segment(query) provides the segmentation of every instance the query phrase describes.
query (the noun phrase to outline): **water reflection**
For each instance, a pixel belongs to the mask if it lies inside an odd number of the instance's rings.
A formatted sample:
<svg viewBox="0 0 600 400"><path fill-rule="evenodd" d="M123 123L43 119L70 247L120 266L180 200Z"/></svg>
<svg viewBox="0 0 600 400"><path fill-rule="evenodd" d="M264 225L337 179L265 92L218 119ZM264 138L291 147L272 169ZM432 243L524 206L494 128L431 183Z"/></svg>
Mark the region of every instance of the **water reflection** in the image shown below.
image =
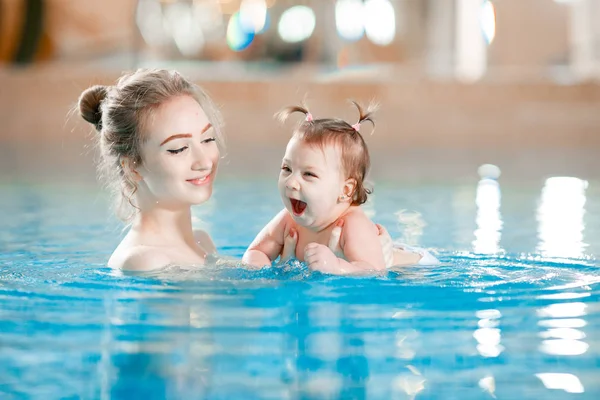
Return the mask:
<svg viewBox="0 0 600 400"><path fill-rule="evenodd" d="M369 318L373 318L371 306L328 301L307 302L303 299L329 297L331 293L312 290L310 285L294 286L298 293L297 300L285 307L289 313L289 323L284 332L285 345L283 352L286 360L282 378L289 391L288 396L292 398L306 399L319 398L366 398L370 380L369 349Z"/></svg>
<svg viewBox="0 0 600 400"><path fill-rule="evenodd" d="M569 356L585 354L590 346L582 340L586 337L585 333L577 329L586 325L584 320L576 317L582 317L586 315L587 304L579 302L571 302L569 303L561 303L551 304L537 310L537 315L542 318L551 318L553 319L540 321L540 326L549 326L548 330L538 333L543 340L538 349L542 352L547 354Z"/></svg>
<svg viewBox="0 0 600 400"><path fill-rule="evenodd" d="M396 337L395 346L395 357L399 359L406 360L412 360L416 356L416 352L415 347L411 345L411 341L418 337L418 332L414 331L406 332L399 332Z"/></svg>
<svg viewBox="0 0 600 400"><path fill-rule="evenodd" d="M541 295L537 297L538 299L551 300L556 300L573 299L589 297L592 294L588 293L581 293L567 292L563 292L561 293L557 293L551 294Z"/></svg>
<svg viewBox="0 0 600 400"><path fill-rule="evenodd" d="M479 387L484 391L488 393L493 397L491 398L496 398L495 391L496 387L495 382L495 380L493 376L487 376L479 380Z"/></svg>
<svg viewBox="0 0 600 400"><path fill-rule="evenodd" d="M558 338L570 340L578 340L583 339L587 336L581 331L576 329L570 328L552 328L540 333L539 336L543 338Z"/></svg>
<svg viewBox="0 0 600 400"><path fill-rule="evenodd" d="M569 303L559 303L550 305L537 310L538 316L543 317L557 318L574 317L580 317L586 315L586 311L587 305L583 303L577 302L573 302Z"/></svg>
<svg viewBox="0 0 600 400"><path fill-rule="evenodd" d="M473 242L473 252L481 254L497 254L502 250L500 246L501 233L503 225L500 211L501 199L501 195L500 186L497 180L499 173L499 169L491 165L484 165L479 168L479 172L482 179L478 183L476 195L477 214L476 219L477 228L474 233L475 239Z"/></svg>
<svg viewBox="0 0 600 400"><path fill-rule="evenodd" d="M572 374L566 373L538 373L534 375L536 375L542 382L546 388L551 389L559 389L563 390L568 393L584 393L584 388L578 377Z"/></svg>
<svg viewBox="0 0 600 400"><path fill-rule="evenodd" d="M551 328L580 328L584 327L588 324L585 320L577 318L563 318L565 319L546 320L542 320L538 322L539 326Z"/></svg>
<svg viewBox="0 0 600 400"><path fill-rule="evenodd" d="M191 320L195 320L194 325L205 326L210 325L207 314L192 304L191 298L180 294L175 294L167 299L163 298L157 299L129 295L124 292L113 299L105 299L106 324L102 337L102 346L100 366L100 373L102 377L101 392L102 398L124 398L132 396L149 398L162 397L178 397L186 393L207 394L207 385L211 379L212 366L209 358L216 347L211 337L204 335L201 340L193 340L190 334Z"/></svg>
<svg viewBox="0 0 600 400"><path fill-rule="evenodd" d="M418 246L423 235L424 229L427 225L421 213L414 211L400 210L394 213L396 218L398 227L402 234L400 240L400 242Z"/></svg>
<svg viewBox="0 0 600 400"><path fill-rule="evenodd" d="M550 257L580 258L584 256L584 251L587 246L584 242L584 220L586 197L585 192L588 186L588 182L574 177L553 177L546 180L541 196L537 212L539 245L537 249L542 255Z"/></svg>
<svg viewBox="0 0 600 400"><path fill-rule="evenodd" d="M367 384L370 376L369 361L365 355L365 343L363 339L360 335L349 335L344 337L342 347L344 355L337 360L336 367L337 372L343 377L343 383L342 388L339 393L339 398L355 398L359 399L366 398L367 394Z"/></svg>
<svg viewBox="0 0 600 400"><path fill-rule="evenodd" d="M500 310L492 309L477 311L476 316L481 319L478 322L479 328L472 334L478 343L477 350L482 357L498 357L505 348L500 344L501 340L501 332L498 327L500 322L501 315Z"/></svg>
<svg viewBox="0 0 600 400"><path fill-rule="evenodd" d="M401 374L392 381L393 393L397 396L407 395L409 399L414 399L419 393L425 389L426 380L418 370L411 366L407 366L408 372Z"/></svg>

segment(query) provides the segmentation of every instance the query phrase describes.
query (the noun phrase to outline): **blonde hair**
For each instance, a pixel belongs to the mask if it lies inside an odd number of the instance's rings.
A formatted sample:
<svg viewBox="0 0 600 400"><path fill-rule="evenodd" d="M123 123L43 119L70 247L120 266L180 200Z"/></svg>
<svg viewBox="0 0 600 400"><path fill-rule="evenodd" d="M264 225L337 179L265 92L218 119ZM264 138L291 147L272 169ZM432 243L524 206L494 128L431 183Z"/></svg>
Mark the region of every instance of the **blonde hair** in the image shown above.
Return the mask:
<svg viewBox="0 0 600 400"><path fill-rule="evenodd" d="M294 106L286 107L275 115L281 122L285 122L289 116L297 112L304 114L307 118L298 125L294 131L294 136L308 144L321 146L330 145L338 146L341 154L342 168L347 177L356 181L356 186L351 196L353 205L360 205L366 202L373 189L365 187L365 180L370 167L370 155L364 139L358 130L361 123L368 121L374 126L373 114L376 108L374 104L370 105L366 111L357 102L352 101L359 114L358 122L354 125L340 119L329 118L313 119L306 106Z"/></svg>
<svg viewBox="0 0 600 400"><path fill-rule="evenodd" d="M180 96L189 96L195 99L205 112L215 131L217 143L223 147L222 121L219 111L208 95L198 86L194 84L175 71L160 69L139 69L121 76L114 86L95 85L82 92L78 102L79 114L84 120L92 124L99 135L100 160L97 165L99 176L116 196L115 211L118 217L125 221L130 221L135 214L136 207L131 199L137 190L136 184L127 178L121 165L121 157L127 157L135 164L140 165L144 162L141 157L140 148L145 139L145 126L154 111L164 103L172 98Z"/></svg>

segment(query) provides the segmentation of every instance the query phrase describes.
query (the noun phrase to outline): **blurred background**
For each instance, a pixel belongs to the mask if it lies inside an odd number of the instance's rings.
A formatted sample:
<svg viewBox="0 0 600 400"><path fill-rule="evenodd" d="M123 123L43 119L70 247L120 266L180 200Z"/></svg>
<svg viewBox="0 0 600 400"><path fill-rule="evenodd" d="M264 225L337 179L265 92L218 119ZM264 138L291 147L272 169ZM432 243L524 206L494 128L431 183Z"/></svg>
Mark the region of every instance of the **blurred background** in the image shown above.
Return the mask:
<svg viewBox="0 0 600 400"><path fill-rule="evenodd" d="M600 145L600 0L103 0L0 0L0 165L2 179L46 182L50 179L94 180L94 132L73 111L80 93L93 83L112 84L122 72L140 67L173 67L206 88L222 109L226 123L227 153L220 168L224 175L275 176L291 127L282 127L271 117L280 108L306 99L315 117L338 116L354 122L355 114L346 99L380 102L376 132L365 134L373 156L372 178L391 180L474 180L479 165L489 163L499 166L504 179L526 180L561 175L593 180L600 169L597 153Z"/></svg>

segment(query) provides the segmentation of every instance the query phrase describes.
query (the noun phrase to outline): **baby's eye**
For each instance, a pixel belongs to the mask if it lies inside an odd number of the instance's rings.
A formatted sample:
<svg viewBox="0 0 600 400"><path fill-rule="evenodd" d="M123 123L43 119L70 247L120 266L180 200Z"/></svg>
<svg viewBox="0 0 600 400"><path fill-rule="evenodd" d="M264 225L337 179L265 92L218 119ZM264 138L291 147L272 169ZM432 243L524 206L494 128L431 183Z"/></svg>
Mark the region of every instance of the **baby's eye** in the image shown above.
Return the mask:
<svg viewBox="0 0 600 400"><path fill-rule="evenodd" d="M285 165L281 167L281 170L287 172L291 172L291 169L287 166Z"/></svg>
<svg viewBox="0 0 600 400"><path fill-rule="evenodd" d="M184 147L177 149L171 150L167 150L169 153L174 154L178 154L182 152L188 148L188 146L184 146Z"/></svg>
<svg viewBox="0 0 600 400"><path fill-rule="evenodd" d="M203 139L201 143L205 144L207 143L214 142L217 140L213 137L209 138L208 138L204 140Z"/></svg>
<svg viewBox="0 0 600 400"><path fill-rule="evenodd" d="M308 177L317 178L317 175L313 174L315 173L309 172L305 172L304 175Z"/></svg>

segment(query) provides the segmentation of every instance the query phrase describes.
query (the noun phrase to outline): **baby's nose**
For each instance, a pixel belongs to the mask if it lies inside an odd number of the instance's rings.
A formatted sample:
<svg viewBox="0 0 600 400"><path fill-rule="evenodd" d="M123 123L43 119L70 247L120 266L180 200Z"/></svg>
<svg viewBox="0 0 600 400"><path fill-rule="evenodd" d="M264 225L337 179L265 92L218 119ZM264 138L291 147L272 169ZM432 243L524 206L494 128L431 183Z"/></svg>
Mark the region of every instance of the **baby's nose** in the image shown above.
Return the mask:
<svg viewBox="0 0 600 400"><path fill-rule="evenodd" d="M286 184L286 188L287 188L291 190L297 190L299 189L299 185L297 180L293 178L291 178L287 180Z"/></svg>

